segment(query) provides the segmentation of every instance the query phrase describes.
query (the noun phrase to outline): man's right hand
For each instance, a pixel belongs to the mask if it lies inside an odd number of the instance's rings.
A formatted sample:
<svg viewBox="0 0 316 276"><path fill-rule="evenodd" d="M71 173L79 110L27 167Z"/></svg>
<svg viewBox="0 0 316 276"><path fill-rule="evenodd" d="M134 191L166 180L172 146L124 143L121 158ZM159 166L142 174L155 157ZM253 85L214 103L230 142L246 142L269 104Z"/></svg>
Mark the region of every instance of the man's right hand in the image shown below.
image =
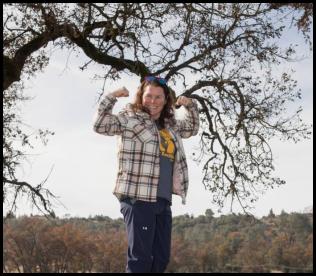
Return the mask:
<svg viewBox="0 0 316 276"><path fill-rule="evenodd" d="M129 92L125 87L124 85L123 87L118 89L111 93L110 94L115 97L117 98L122 97L127 97L129 96Z"/></svg>

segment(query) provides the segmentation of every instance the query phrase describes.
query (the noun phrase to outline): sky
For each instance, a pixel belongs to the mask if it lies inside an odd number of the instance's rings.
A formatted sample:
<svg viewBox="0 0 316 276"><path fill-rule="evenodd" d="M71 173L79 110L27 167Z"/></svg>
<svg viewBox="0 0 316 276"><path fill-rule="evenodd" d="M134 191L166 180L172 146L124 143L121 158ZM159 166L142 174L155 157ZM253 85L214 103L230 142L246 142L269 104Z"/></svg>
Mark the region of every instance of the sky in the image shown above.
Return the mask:
<svg viewBox="0 0 316 276"><path fill-rule="evenodd" d="M94 74L100 73L101 66L88 67L87 71L82 71L78 68L83 64L84 57L82 53L69 55L67 52L55 51L52 55L50 63L44 71L26 83L26 94L34 97L32 101L25 102L21 107L22 120L34 129L41 128L56 132L54 136L50 137L47 146L42 146L40 142L35 142L36 148L29 153L29 161L25 165L20 173L20 177L34 185L39 183L46 178L52 168L52 172L45 186L60 199L63 205L55 205L55 212L57 216L62 217L66 215L82 217L101 215L117 218L122 217L119 211L119 202L112 192L114 188L117 168L116 157L116 138L98 134L93 131L93 119L97 106L97 99L101 92L102 82L93 80ZM275 175L285 179L287 184L268 191L260 197L251 213L258 217L266 216L271 208L277 215L283 210L287 212L302 212L305 207L313 205L313 143L311 139L296 144L274 140L271 144L275 160ZM215 216L230 213L230 204L229 200L220 214L217 212L218 208L211 201L212 194L203 187L202 180L202 164L198 165L188 157L189 176L190 181L186 205L182 205L180 197L174 195L172 209L174 216L188 214L196 216L204 214L206 209L213 209ZM302 119L307 123L312 123L313 108L312 59L312 53L306 52L306 58L298 62L284 64L282 70L292 68L296 71L294 75L302 92L302 100L294 105L303 107ZM122 107L133 99L139 82L137 78L125 75L119 80L106 83L104 91L108 93L125 85L131 93L128 98L120 99L113 109L115 115ZM39 213L35 208L31 208L25 200L21 199L16 215ZM183 141L188 155L198 143L198 136ZM241 212L237 204L232 211Z"/></svg>

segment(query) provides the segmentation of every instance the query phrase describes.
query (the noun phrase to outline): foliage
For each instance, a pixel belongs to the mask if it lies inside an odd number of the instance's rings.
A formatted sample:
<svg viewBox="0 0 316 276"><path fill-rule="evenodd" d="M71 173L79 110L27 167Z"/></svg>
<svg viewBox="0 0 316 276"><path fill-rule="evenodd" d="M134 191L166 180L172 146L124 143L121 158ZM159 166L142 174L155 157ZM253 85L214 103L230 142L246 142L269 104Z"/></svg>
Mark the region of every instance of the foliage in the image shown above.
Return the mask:
<svg viewBox="0 0 316 276"><path fill-rule="evenodd" d="M269 272L273 271L294 272L313 272L313 219L312 214L304 214L292 213L285 216L287 227L283 228L284 219L279 215L257 219L244 215L230 215L210 218L202 215L196 218L188 215L174 217L173 224L171 259L166 272L198 272L202 273L213 272ZM4 223L4 272L48 272L52 273L71 272L125 272L127 241L123 219L113 219L99 215L89 218L46 219L42 217L21 217L17 218L13 216Z"/></svg>

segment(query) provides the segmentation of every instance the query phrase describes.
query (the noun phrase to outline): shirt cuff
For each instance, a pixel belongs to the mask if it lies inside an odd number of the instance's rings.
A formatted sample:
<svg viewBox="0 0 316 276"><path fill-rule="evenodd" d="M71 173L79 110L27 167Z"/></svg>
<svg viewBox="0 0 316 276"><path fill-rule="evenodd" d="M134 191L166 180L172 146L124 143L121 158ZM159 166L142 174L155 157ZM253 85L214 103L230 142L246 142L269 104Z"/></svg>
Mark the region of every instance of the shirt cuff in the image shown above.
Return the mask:
<svg viewBox="0 0 316 276"><path fill-rule="evenodd" d="M107 94L103 96L103 99L105 99L105 98L109 100L111 103L115 103L117 100L117 98L111 94Z"/></svg>

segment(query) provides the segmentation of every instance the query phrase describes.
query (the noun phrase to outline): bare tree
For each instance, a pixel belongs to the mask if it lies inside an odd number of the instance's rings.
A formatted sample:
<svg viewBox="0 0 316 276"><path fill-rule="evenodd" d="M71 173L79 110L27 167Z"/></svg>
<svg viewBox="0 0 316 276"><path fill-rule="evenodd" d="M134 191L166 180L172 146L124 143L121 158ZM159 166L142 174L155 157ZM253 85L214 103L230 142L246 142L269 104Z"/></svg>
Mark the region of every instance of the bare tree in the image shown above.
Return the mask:
<svg viewBox="0 0 316 276"><path fill-rule="evenodd" d="M293 21L311 46L310 31L313 3L288 4L246 3L169 3L80 3L76 4L44 3L4 4L4 75L3 90L8 89L13 83L21 80L22 76L30 76L43 69L49 60L46 48L49 42L52 47L83 51L89 60L80 68L86 70L92 62L104 66L104 82L108 79L118 79L123 72L138 76L141 80L148 74L164 76L170 84L183 83L183 95L197 99L200 105L201 122L200 147L194 155L197 162L203 162L204 186L212 193L213 201L221 208L228 196L239 201L245 212L257 200L260 192L285 183L280 178L273 176L273 157L269 142L274 136L297 142L310 136L310 127L300 120L300 108L289 117L285 116L286 104L301 97L301 93L291 75L286 72L280 75L274 75L271 68L295 57L295 47L289 44L287 48L281 48L278 43L284 31ZM12 176L5 175L4 185L12 184Z"/></svg>
<svg viewBox="0 0 316 276"><path fill-rule="evenodd" d="M17 179L17 171L27 160L27 154L26 152L28 148L33 148L32 143L34 140L39 139L46 145L48 136L54 134L54 133L48 130L34 130L33 128L29 128L31 132L27 131L20 117L19 112L18 104L29 99L23 95L23 83L13 83L9 88L3 91L3 175L3 203L8 202L11 206L6 218L10 217L15 211L17 206L17 202L21 199L20 197L26 196L31 204L44 213L54 217L53 202L57 201L57 197L44 187L48 177L36 185L32 185L25 181Z"/></svg>

